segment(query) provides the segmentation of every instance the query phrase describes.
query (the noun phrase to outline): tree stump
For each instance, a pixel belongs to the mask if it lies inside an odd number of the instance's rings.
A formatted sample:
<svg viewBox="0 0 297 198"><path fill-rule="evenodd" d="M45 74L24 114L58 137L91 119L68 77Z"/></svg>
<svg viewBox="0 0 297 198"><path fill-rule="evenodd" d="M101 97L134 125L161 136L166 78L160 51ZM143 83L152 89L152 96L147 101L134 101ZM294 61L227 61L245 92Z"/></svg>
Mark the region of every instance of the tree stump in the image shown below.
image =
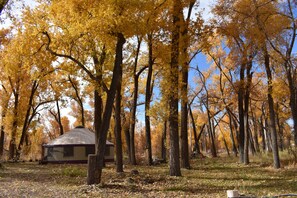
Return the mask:
<svg viewBox="0 0 297 198"><path fill-rule="evenodd" d="M88 185L97 184L99 183L98 172L97 158L96 154L91 154L89 155L88 156L88 164L87 179L87 183Z"/></svg>

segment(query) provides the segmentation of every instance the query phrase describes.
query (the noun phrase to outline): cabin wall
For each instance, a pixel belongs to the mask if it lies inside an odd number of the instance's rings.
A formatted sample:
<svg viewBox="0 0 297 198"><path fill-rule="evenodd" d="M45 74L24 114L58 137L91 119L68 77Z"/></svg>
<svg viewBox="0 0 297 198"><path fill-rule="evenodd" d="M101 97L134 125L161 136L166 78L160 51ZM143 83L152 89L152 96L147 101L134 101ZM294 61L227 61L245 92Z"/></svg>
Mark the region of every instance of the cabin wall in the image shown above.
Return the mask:
<svg viewBox="0 0 297 198"><path fill-rule="evenodd" d="M114 146L111 146L107 145L106 148L105 157L105 161L114 161Z"/></svg>
<svg viewBox="0 0 297 198"><path fill-rule="evenodd" d="M44 153L45 161L50 162L54 162L59 163L59 162L63 163L72 162L87 163L88 157L86 152L87 148L86 146L74 146L69 145L65 146L58 146L48 147L44 147ZM114 161L114 146L107 145L106 148L105 157L105 161ZM73 154L74 155L70 156L65 155L66 152L72 149L69 147L73 147ZM94 148L95 151L95 145L93 148Z"/></svg>

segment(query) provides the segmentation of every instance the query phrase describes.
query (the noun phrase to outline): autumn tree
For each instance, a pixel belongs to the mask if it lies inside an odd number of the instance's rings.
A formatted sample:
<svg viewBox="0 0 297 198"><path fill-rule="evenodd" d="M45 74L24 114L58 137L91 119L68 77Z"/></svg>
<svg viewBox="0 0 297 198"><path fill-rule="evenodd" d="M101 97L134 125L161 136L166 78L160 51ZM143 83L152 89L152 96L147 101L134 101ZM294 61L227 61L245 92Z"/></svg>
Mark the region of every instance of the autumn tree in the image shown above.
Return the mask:
<svg viewBox="0 0 297 198"><path fill-rule="evenodd" d="M254 40L250 38L249 31L252 26L252 20L246 17L246 14L251 12L251 8L247 6L249 2L243 1L242 2L236 1L228 1L227 5L223 1L219 1L214 11L222 19L217 20L219 24L218 31L224 35L227 39L227 45L230 50L230 54L235 64L239 69L239 78L237 87L238 91L238 96L239 140L240 161L246 164L250 163L249 162L249 154L248 156L250 140L249 123L249 106L251 89L252 85L253 67L253 61L257 53L255 45ZM240 23L245 25L238 26L240 20ZM231 20L227 20L228 17ZM234 11L238 10L238 12ZM226 11L229 10L230 12Z"/></svg>
<svg viewBox="0 0 297 198"><path fill-rule="evenodd" d="M23 145L27 136L31 124L40 111L45 107L43 106L51 100L46 97L47 84L49 76L53 70L50 66L52 59L52 57L46 55L46 54L39 51L40 42L36 42L32 39L30 30L26 29L22 26L18 26L17 31L11 38L10 42L4 46L2 59L1 61L5 69L4 72L6 82L3 81L2 87L6 90L11 90L13 97L11 98L13 101L13 113L11 119L12 119L10 151L10 159L18 159L22 150ZM16 43L20 43L17 46ZM44 96L41 95L42 92Z"/></svg>
<svg viewBox="0 0 297 198"><path fill-rule="evenodd" d="M170 89L168 98L169 102L169 123L170 145L170 176L181 176L179 153L178 120L178 90L179 58L179 54L180 32L180 26L182 14L182 5L180 0L174 0L172 7L172 15L173 19L172 23L171 42L171 54L170 75L168 79Z"/></svg>
<svg viewBox="0 0 297 198"><path fill-rule="evenodd" d="M1 124L0 143L0 157L2 157L3 153L4 146L5 142L5 136L7 135L5 132L5 118L7 114L7 111L9 106L9 102L11 98L12 92L8 89L6 87L5 82L3 82L5 78L5 74L4 67L2 67L0 68L1 84L0 90L1 94L1 102L0 106L1 110ZM2 29L4 30L1 30L1 44L3 45L7 45L7 44L10 40L9 36L10 30L6 29ZM0 57L2 60L4 55L2 52Z"/></svg>
<svg viewBox="0 0 297 198"><path fill-rule="evenodd" d="M123 13L136 11L140 5L138 3L129 1L128 3L124 2L101 2L81 4L75 1L69 1L66 7L58 2L45 3L41 5L39 9L35 9L36 13L35 17L43 14L48 17L36 20L44 25L41 29L37 29L43 36L45 49L53 55L72 62L87 74L90 80L95 83L95 120L96 142L96 152L95 167L89 169L89 176L94 175L94 180L89 180L88 183L96 183L100 182L106 138L109 127L110 119L117 86L120 79L120 69L123 57L122 52L123 46L125 42L125 36L129 36L133 35L125 22L132 20ZM112 71L112 75L107 74L103 75L103 66ZM106 96L105 105L103 105L102 94L102 90L106 90ZM49 20L58 29L50 28L46 25ZM114 23L114 16L121 23ZM102 80L109 80L110 87ZM98 20L98 17L102 17L107 20ZM64 17L66 12L69 17ZM86 10L92 10L91 13ZM75 19L76 23L72 23ZM134 23L129 24L134 26ZM112 55L112 50L115 56ZM91 64L95 67L90 67ZM63 6L63 13L61 9Z"/></svg>
<svg viewBox="0 0 297 198"><path fill-rule="evenodd" d="M130 123L129 130L129 145L128 143L129 151L129 155L130 163L135 165L136 164L135 149L135 144L134 142L136 118L137 104L138 99L139 83L139 78L141 74L146 68L146 67L141 68L138 72L137 69L139 57L141 44L142 40L141 37L137 37L137 43L134 57L133 74L133 81L134 87L132 104L131 109Z"/></svg>
<svg viewBox="0 0 297 198"><path fill-rule="evenodd" d="M181 71L181 89L180 93L181 97L181 133L180 131L181 137L181 167L184 168L190 168L188 138L188 77L190 60L189 55L188 49L190 46L190 26L192 11L195 5L196 1L197 0L191 0L193 1L189 1L188 10L188 12L186 17L185 20L183 16L181 19L182 20L181 33L181 49L182 68Z"/></svg>
<svg viewBox="0 0 297 198"><path fill-rule="evenodd" d="M210 105L211 95L209 92L207 85L207 79L209 76L211 72L210 71L206 72L208 76L206 76L197 68L201 82L205 91L205 95L201 99L206 109L206 114L208 119L207 122L207 127L210 140L211 144L211 151L212 157L217 157L217 150L215 140L215 129L213 123L214 112L213 111Z"/></svg>
<svg viewBox="0 0 297 198"><path fill-rule="evenodd" d="M297 146L297 113L295 109L297 108L296 94L296 64L294 64L294 56L293 49L295 45L297 25L296 24L296 2L289 0L285 1L278 4L280 9L269 13L269 17L273 17L272 18L273 23L264 23L258 20L258 24L266 38L270 46L280 58L280 61L283 66L290 92L290 105L292 117L294 124L294 141ZM259 11L263 5L254 1L257 13L258 18L259 20ZM274 30L281 28L281 32L277 31L281 35L277 36L275 35Z"/></svg>
<svg viewBox="0 0 297 198"><path fill-rule="evenodd" d="M245 16L247 16L250 11L254 11L254 15L251 16L255 17L249 20L254 20L258 27L254 27L251 32L247 31L246 34L249 39L253 40L253 44L258 46L258 48L262 49L263 57L264 61L264 65L267 77L268 91L267 98L268 96L269 116L269 123L270 127L272 144L274 157L274 168L279 168L280 167L278 151L277 138L276 123L276 119L274 107L274 101L272 95L273 88L272 85L272 79L273 81L272 73L270 57L267 46L267 42L265 38L265 35L262 24L264 23L271 23L268 19L272 14L276 8L273 2L264 4L260 1L253 0L253 7L249 8L242 13L246 12ZM276 29L274 29L274 35L279 31ZM275 21L277 18L272 19Z"/></svg>

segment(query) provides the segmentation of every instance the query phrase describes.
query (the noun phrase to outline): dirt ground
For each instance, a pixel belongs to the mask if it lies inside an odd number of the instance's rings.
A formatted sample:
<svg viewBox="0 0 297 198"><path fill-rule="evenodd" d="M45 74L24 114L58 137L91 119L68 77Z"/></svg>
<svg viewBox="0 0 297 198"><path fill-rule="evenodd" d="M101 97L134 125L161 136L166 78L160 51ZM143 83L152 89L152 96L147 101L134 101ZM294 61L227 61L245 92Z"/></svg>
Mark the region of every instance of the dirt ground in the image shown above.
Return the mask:
<svg viewBox="0 0 297 198"><path fill-rule="evenodd" d="M197 159L192 161L192 170L182 169L182 177L172 177L168 176L168 165L166 164L151 167L145 166L124 166L124 173L115 173L115 164L108 164L103 171L102 185L86 185L87 165L83 164L76 165L64 164L54 164L40 165L34 162L18 163L3 163L3 168L0 169L0 197L74 197L177 197L226 197L226 190L238 189L240 193L253 195L258 197L263 196L271 196L283 194L297 194L297 168L294 166L284 167L280 170L275 170L265 163L255 162L248 166L238 164L236 159L228 158L219 158L215 159Z"/></svg>

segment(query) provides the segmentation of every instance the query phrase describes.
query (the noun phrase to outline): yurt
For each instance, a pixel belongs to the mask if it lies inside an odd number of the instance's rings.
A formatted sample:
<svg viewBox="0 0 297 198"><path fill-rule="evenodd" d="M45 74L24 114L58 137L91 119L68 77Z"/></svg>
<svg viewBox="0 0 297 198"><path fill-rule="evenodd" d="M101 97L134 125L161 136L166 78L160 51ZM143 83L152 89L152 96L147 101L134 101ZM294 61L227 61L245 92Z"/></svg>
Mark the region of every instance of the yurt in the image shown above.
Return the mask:
<svg viewBox="0 0 297 198"><path fill-rule="evenodd" d="M89 154L95 154L95 134L87 128L79 127L75 128L44 145L43 146L43 158L42 162L45 163L87 163ZM106 162L114 161L114 145L110 142L106 140L105 159Z"/></svg>

